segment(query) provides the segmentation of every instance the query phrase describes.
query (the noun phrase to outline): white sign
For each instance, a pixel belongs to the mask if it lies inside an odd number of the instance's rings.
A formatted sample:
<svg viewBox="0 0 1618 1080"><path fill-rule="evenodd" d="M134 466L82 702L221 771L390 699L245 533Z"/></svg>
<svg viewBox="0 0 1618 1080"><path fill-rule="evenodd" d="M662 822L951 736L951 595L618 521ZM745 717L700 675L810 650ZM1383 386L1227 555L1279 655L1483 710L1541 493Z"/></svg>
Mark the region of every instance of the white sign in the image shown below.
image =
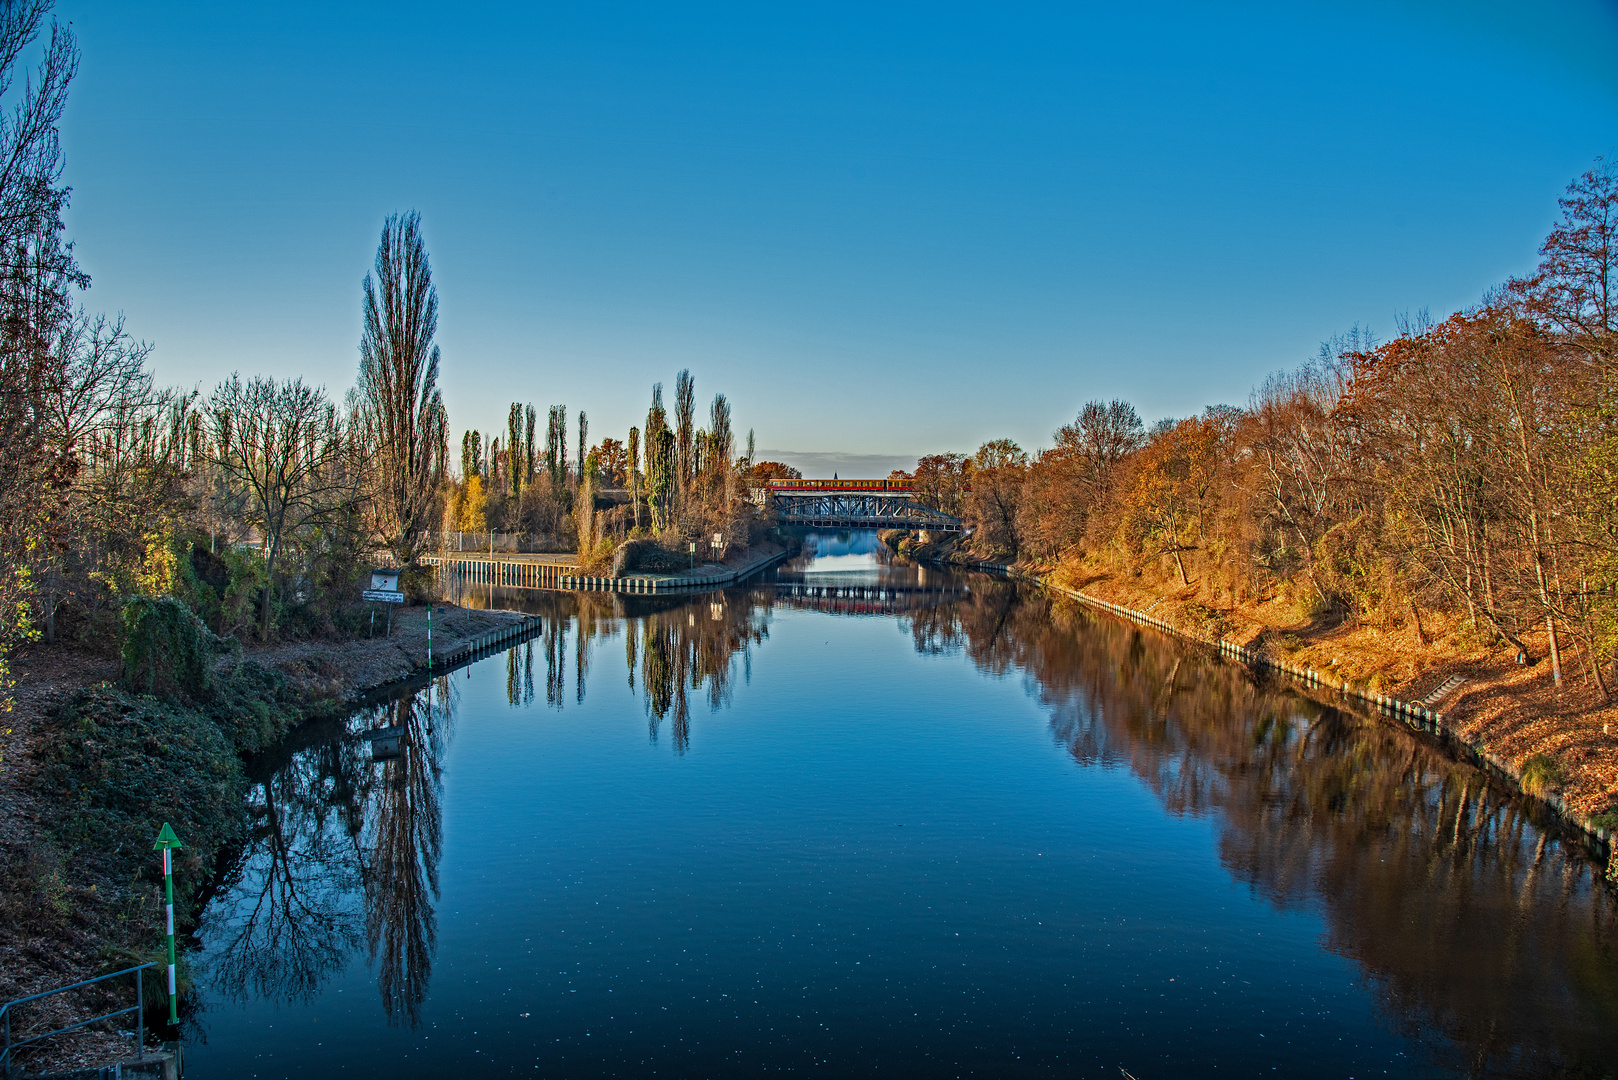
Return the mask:
<svg viewBox="0 0 1618 1080"><path fill-rule="evenodd" d="M397 569L372 570L370 591L380 591L395 592L399 591L398 581L400 573Z"/></svg>
<svg viewBox="0 0 1618 1080"><path fill-rule="evenodd" d="M363 591L362 596L366 601L389 603L403 603L405 599L403 592L392 590L381 590L371 589Z"/></svg>

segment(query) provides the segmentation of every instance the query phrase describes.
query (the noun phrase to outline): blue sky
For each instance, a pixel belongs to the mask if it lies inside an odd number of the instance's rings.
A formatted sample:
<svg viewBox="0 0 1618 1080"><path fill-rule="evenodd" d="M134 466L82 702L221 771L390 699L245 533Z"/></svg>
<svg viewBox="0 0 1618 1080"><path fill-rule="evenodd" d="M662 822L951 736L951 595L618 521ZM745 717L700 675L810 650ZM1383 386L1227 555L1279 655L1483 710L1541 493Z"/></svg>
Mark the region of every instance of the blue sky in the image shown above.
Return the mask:
<svg viewBox="0 0 1618 1080"><path fill-rule="evenodd" d="M869 472L1006 434L1034 450L1089 397L1129 397L1149 420L1242 400L1266 372L1307 359L1322 339L1360 323L1388 337L1400 312L1450 313L1509 275L1530 269L1563 187L1599 155L1618 156L1618 1L1531 3L991 5L524 5L512 7L63 3L84 53L63 131L74 198L68 226L94 283L85 303L126 314L132 332L155 343L159 379L206 389L231 370L305 376L340 395L354 381L361 285L387 212L420 209L441 297L442 384L454 428L502 426L508 401L588 409L594 439L643 421L651 382L691 367L700 398L727 392L739 426L812 467Z"/></svg>

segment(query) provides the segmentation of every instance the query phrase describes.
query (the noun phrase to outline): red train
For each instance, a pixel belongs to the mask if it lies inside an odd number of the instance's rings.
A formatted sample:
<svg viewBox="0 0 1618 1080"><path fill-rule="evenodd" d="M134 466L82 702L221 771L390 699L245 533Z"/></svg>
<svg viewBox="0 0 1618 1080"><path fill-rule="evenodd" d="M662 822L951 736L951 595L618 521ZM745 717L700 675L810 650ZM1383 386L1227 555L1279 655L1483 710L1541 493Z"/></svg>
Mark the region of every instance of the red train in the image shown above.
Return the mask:
<svg viewBox="0 0 1618 1080"><path fill-rule="evenodd" d="M829 479L773 479L766 482L770 491L786 494L797 492L807 493L816 492L846 492L850 493L869 492L911 493L914 489L914 482L906 480Z"/></svg>

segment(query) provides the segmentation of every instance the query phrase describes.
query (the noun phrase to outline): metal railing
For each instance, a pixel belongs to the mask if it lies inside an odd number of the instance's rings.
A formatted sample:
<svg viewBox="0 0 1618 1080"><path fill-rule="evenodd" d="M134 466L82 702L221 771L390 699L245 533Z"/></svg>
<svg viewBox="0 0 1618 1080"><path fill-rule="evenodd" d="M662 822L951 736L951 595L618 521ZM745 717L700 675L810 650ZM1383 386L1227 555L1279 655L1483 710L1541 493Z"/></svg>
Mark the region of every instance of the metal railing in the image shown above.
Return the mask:
<svg viewBox="0 0 1618 1080"><path fill-rule="evenodd" d="M95 1023L132 1012L136 1014L135 1045L137 1055L144 1050L144 1000L142 971L159 966L151 962L14 1000L0 1005L0 1027L3 1031L4 1044L0 1051L0 1077L10 1075L15 1052L34 1043ZM136 988L136 1005L119 1009L48 1032L17 1041L12 1040L12 1015L17 1006L131 974L133 974Z"/></svg>

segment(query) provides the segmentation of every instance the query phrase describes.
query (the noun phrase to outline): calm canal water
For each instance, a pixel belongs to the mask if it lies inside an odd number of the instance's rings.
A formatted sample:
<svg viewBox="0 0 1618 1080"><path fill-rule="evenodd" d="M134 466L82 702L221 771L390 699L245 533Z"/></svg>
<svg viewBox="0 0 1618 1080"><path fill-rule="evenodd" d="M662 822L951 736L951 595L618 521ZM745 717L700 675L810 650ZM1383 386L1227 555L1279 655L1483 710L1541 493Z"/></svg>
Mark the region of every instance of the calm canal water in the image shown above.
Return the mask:
<svg viewBox="0 0 1618 1080"><path fill-rule="evenodd" d="M810 555L746 587L680 600L508 592L462 599L541 612L544 636L325 727L307 729L256 773L252 842L204 920L186 1061L191 1077L852 1075L1134 1077L1613 1076L1618 1056L1618 972L1613 905L1589 863L1478 774L1390 723L1323 706L1186 647L1000 580L884 563L871 534L811 537ZM399 757L378 756L359 732L391 723L406 729Z"/></svg>

